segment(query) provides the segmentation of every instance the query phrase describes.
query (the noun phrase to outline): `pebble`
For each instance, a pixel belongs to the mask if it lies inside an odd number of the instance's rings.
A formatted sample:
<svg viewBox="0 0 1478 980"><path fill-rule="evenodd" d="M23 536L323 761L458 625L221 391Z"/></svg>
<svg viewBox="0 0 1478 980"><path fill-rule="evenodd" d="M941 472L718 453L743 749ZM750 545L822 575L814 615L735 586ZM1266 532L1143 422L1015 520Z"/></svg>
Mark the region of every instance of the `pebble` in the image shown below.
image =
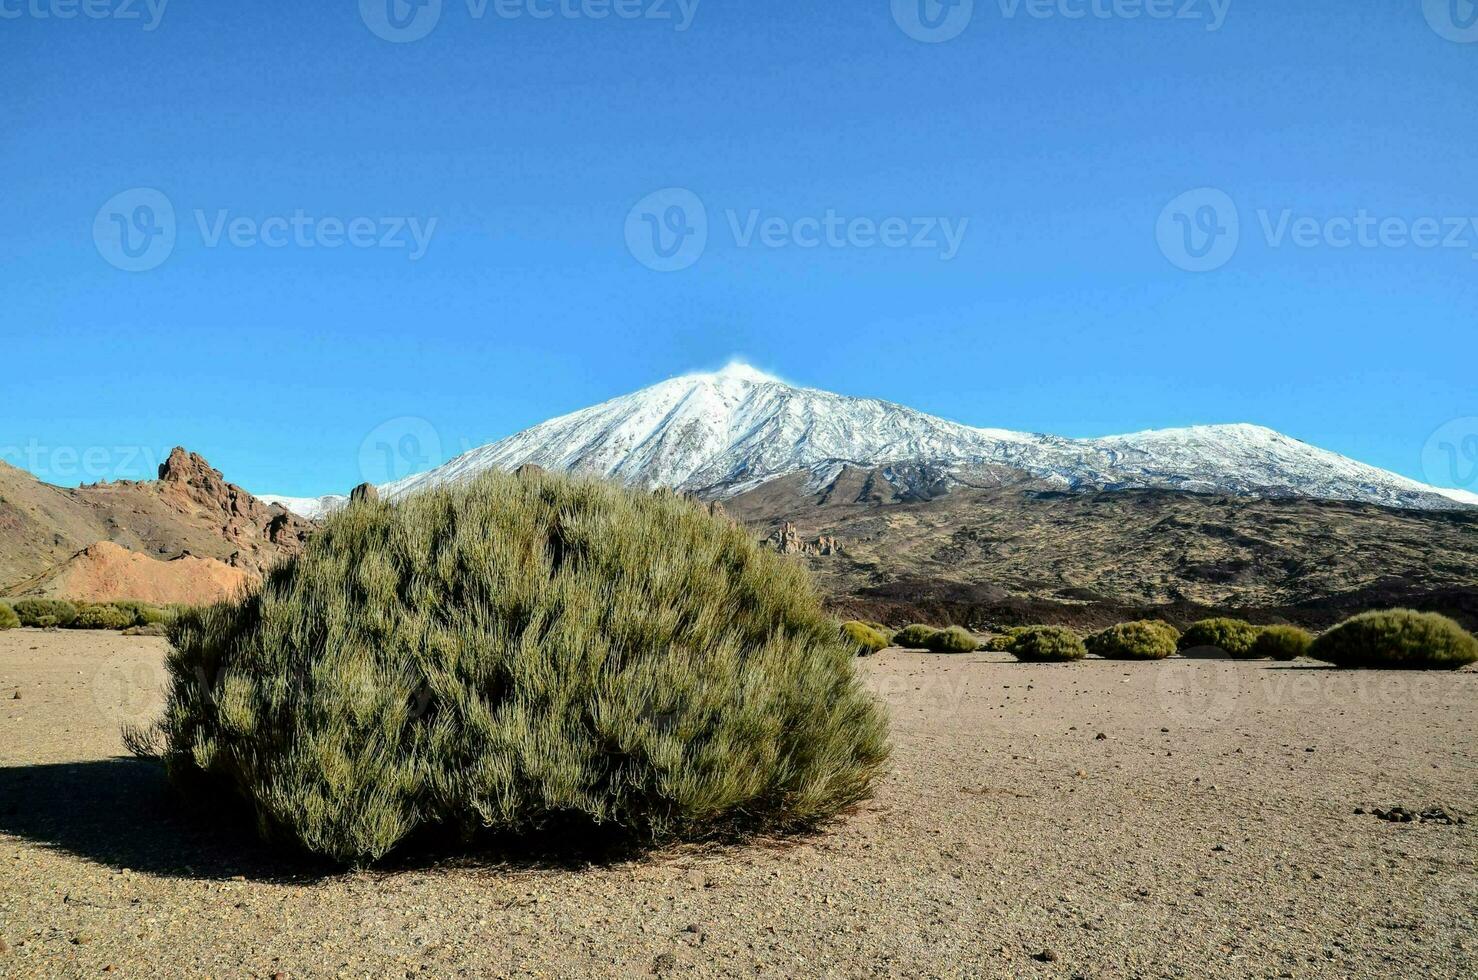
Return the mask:
<svg viewBox="0 0 1478 980"><path fill-rule="evenodd" d="M657 974L677 968L677 958L671 953L665 952L657 955L654 959L651 973Z"/></svg>
<svg viewBox="0 0 1478 980"><path fill-rule="evenodd" d="M1058 961L1058 954L1054 951L1050 949L1045 949L1033 955L1033 958L1041 962L1049 963Z"/></svg>
<svg viewBox="0 0 1478 980"><path fill-rule="evenodd" d="M3 938L0 938L0 956L10 952L11 948Z"/></svg>

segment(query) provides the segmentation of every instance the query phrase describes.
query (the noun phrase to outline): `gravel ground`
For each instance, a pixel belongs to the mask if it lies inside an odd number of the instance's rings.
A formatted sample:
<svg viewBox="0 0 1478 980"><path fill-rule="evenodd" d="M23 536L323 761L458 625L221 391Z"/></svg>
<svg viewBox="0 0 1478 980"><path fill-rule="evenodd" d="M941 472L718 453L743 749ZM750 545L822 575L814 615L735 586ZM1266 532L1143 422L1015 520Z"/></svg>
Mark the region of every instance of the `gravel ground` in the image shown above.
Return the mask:
<svg viewBox="0 0 1478 980"><path fill-rule="evenodd" d="M470 866L421 860L378 873L341 874L268 851L238 824L175 811L156 766L121 757L118 723L152 716L164 647L160 639L20 630L0 633L0 976L607 976L1440 977L1478 976L1478 764L1471 749L1478 722L1478 674L1355 673L1299 664L1180 659L1156 664L1021 665L994 655L939 656L891 650L861 663L865 678L891 708L896 756L877 798L817 836L743 847L682 849L639 860L570 868L507 860ZM1468 823L1392 823L1355 810L1443 807Z"/></svg>

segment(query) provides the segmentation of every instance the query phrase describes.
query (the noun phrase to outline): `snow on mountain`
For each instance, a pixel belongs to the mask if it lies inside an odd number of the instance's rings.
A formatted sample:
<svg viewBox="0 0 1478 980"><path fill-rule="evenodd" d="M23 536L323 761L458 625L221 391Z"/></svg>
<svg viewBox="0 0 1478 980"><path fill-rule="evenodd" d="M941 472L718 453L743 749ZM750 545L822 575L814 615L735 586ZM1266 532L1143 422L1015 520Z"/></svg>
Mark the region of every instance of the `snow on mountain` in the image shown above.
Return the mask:
<svg viewBox="0 0 1478 980"><path fill-rule="evenodd" d="M257 494L257 499L269 505L276 504L297 515L312 520L317 520L342 507L348 500L347 495L327 495L315 498L306 498L264 494Z"/></svg>
<svg viewBox="0 0 1478 980"><path fill-rule="evenodd" d="M461 480L491 468L510 470L528 462L549 469L597 475L644 487L663 486L712 497L728 497L787 473L808 469L819 473L842 463L869 465L921 460L961 471L984 464L1005 465L1069 489L1150 487L1245 495L1308 496L1418 508L1454 507L1467 503L1460 491L1443 491L1253 425L1208 425L1081 440L962 425L891 403L793 386L740 363L716 372L682 376L540 424L495 443L468 452L432 470L384 486L381 493L393 497L444 482Z"/></svg>

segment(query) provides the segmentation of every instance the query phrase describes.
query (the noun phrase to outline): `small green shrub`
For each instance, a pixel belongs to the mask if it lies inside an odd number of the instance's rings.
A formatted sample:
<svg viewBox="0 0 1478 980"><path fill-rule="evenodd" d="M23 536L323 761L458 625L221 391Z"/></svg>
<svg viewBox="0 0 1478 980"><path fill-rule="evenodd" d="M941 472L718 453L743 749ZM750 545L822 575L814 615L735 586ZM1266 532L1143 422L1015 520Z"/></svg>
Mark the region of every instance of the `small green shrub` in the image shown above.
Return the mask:
<svg viewBox="0 0 1478 980"><path fill-rule="evenodd" d="M824 612L806 571L689 500L552 474L486 474L463 485L432 489L395 502L365 501L330 515L298 556L277 567L245 599L183 614L170 629L172 689L161 725L166 770L186 795L225 786L247 802L265 833L349 864L373 862L419 829L437 827L449 838L544 831L587 840L598 828L645 844L812 826L869 796L888 754L885 717L856 675L854 649Z"/></svg>
<svg viewBox="0 0 1478 980"><path fill-rule="evenodd" d="M1262 628L1253 646L1252 656L1262 658L1270 658L1281 661L1290 661L1308 654L1314 639L1312 634L1298 627L1289 625L1275 625Z"/></svg>
<svg viewBox="0 0 1478 980"><path fill-rule="evenodd" d="M21 625L20 619L16 612L8 603L0 602L0 630L7 630L17 628Z"/></svg>
<svg viewBox="0 0 1478 980"><path fill-rule="evenodd" d="M1174 628L1158 620L1141 620L1112 626L1090 637L1086 644L1088 651L1096 655L1111 659L1156 660L1164 659L1176 654L1179 635Z"/></svg>
<svg viewBox="0 0 1478 980"><path fill-rule="evenodd" d="M903 628L893 638L893 642L898 646L910 649L927 649L930 637L938 630L932 627L922 624L913 624Z"/></svg>
<svg viewBox="0 0 1478 980"><path fill-rule="evenodd" d="M888 640L890 645L892 644L893 630L883 623L869 621L864 624L868 626Z"/></svg>
<svg viewBox="0 0 1478 980"><path fill-rule="evenodd" d="M1028 626L1008 627L1002 632L988 638L982 646L982 649L994 652L1010 652L1016 638L1032 628Z"/></svg>
<svg viewBox="0 0 1478 980"><path fill-rule="evenodd" d="M856 621L850 621L842 624L841 631L848 641L853 644L858 656L869 656L887 648L891 644L888 637L874 629L868 624Z"/></svg>
<svg viewBox="0 0 1478 980"><path fill-rule="evenodd" d="M49 599L23 599L14 603L13 607L23 626L44 628L69 625L77 614L76 607L68 601Z"/></svg>
<svg viewBox="0 0 1478 980"><path fill-rule="evenodd" d="M122 630L135 625L133 612L110 603L87 603L77 605L76 615L67 626L73 629L114 630Z"/></svg>
<svg viewBox="0 0 1478 980"><path fill-rule="evenodd" d="M1212 618L1195 622L1181 635L1178 646L1181 652L1197 648L1206 647L1218 648L1233 658L1249 658L1258 656L1252 652L1260 629L1242 620L1230 618Z"/></svg>
<svg viewBox="0 0 1478 980"><path fill-rule="evenodd" d="M1058 626L1039 626L1026 629L1016 637L1009 651L1020 660L1035 662L1063 662L1080 660L1088 654L1085 644L1072 630Z"/></svg>
<svg viewBox="0 0 1478 980"><path fill-rule="evenodd" d="M1344 667L1382 668L1455 669L1478 660L1478 640L1451 619L1438 614L1397 609L1360 614L1345 621L1314 640L1310 652L1311 657Z"/></svg>
<svg viewBox="0 0 1478 980"><path fill-rule="evenodd" d="M934 632L927 640L927 650L938 653L956 653L975 652L979 647L979 641L973 634L959 626L951 626Z"/></svg>

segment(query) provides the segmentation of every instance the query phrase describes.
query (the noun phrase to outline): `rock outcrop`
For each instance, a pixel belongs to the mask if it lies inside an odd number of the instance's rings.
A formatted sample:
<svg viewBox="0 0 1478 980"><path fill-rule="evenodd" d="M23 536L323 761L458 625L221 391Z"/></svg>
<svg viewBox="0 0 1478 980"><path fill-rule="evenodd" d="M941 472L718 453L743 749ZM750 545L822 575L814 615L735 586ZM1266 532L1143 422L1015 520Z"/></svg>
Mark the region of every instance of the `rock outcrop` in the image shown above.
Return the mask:
<svg viewBox="0 0 1478 980"><path fill-rule="evenodd" d="M241 487L230 483L202 457L181 447L175 447L165 462L159 466L159 492L185 514L204 512L202 516L219 520L220 535L235 548L226 561L258 576L279 559L299 553L312 528L310 523L282 508L265 504Z"/></svg>
<svg viewBox="0 0 1478 980"><path fill-rule="evenodd" d="M353 505L376 501L380 498L378 490L372 483L364 482L353 488L349 497L350 505Z"/></svg>
<svg viewBox="0 0 1478 980"><path fill-rule="evenodd" d="M843 554L842 546L836 537L823 535L811 540L803 540L794 524L786 521L781 529L773 533L767 542L782 554L800 554L819 557Z"/></svg>

